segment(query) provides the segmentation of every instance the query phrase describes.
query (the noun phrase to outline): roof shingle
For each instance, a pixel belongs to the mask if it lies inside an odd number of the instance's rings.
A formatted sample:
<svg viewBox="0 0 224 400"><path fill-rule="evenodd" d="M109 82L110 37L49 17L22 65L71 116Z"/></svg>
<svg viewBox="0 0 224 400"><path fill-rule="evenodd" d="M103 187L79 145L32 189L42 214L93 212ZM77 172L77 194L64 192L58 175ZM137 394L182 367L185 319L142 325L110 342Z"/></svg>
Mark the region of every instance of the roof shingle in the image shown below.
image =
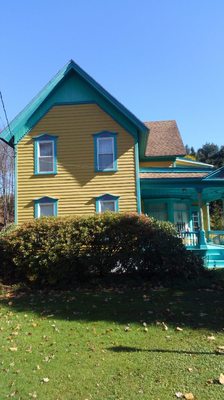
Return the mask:
<svg viewBox="0 0 224 400"><path fill-rule="evenodd" d="M167 179L186 178L200 178L204 177L208 175L208 172L174 172L170 171L172 172L152 172L140 173L140 178L147 179Z"/></svg>
<svg viewBox="0 0 224 400"><path fill-rule="evenodd" d="M148 140L145 153L145 156L149 157L164 156L176 156L185 155L186 151L178 128L175 120L169 120L165 121L159 121L145 122L145 124L149 129L149 133Z"/></svg>

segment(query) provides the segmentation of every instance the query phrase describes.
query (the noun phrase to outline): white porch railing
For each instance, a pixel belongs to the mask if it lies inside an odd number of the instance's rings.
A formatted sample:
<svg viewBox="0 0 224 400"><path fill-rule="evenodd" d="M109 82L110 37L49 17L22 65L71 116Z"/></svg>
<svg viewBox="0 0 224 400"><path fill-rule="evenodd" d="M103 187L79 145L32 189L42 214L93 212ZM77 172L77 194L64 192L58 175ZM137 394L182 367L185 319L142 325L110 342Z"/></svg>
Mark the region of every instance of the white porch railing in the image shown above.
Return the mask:
<svg viewBox="0 0 224 400"><path fill-rule="evenodd" d="M222 245L223 247L224 243L224 231L208 231L207 234L207 243L209 244Z"/></svg>
<svg viewBox="0 0 224 400"><path fill-rule="evenodd" d="M199 231L180 231L178 235L182 240L183 244L188 247L197 247L199 244Z"/></svg>

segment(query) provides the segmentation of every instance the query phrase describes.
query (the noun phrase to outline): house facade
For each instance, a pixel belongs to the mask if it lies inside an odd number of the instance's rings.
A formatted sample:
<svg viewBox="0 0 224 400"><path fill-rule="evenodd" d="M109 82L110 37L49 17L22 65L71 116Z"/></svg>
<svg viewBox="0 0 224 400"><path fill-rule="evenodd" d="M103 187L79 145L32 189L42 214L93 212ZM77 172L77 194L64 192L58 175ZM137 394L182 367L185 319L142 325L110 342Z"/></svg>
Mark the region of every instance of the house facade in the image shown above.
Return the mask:
<svg viewBox="0 0 224 400"><path fill-rule="evenodd" d="M0 138L14 148L15 156L15 222L20 224L42 216L52 216L85 215L102 212L106 210L122 212L143 212L162 220L167 220L173 222L189 247L207 246L210 229L209 201L224 198L224 169L214 171L213 166L185 159L185 149L175 121L142 122L137 118L78 66L71 60L42 90L11 123L1 134Z"/></svg>

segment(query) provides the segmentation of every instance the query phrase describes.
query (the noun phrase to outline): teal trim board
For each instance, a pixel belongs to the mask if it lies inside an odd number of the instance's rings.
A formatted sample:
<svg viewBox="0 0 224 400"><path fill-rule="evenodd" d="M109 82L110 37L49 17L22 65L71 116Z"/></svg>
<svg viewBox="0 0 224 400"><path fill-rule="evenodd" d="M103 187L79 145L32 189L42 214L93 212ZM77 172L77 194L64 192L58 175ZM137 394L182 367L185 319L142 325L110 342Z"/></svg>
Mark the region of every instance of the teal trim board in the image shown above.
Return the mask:
<svg viewBox="0 0 224 400"><path fill-rule="evenodd" d="M101 211L100 206L100 202L103 201L114 201L115 203L115 212L118 212L119 210L119 196L113 195L107 193L96 197L96 213L100 213Z"/></svg>
<svg viewBox="0 0 224 400"><path fill-rule="evenodd" d="M53 135L45 134L43 134L33 138L34 142L34 174L37 175L56 175L57 173L57 141L58 137ZM51 142L53 145L53 170L51 171L39 171L39 154L38 150L40 142Z"/></svg>
<svg viewBox="0 0 224 400"><path fill-rule="evenodd" d="M135 140L135 165L136 183L136 190L137 208L137 212L140 214L142 212L141 201L141 189L140 185L139 168L139 145L137 140Z"/></svg>
<svg viewBox="0 0 224 400"><path fill-rule="evenodd" d="M39 218L39 205L42 204L53 204L54 208L54 216L57 216L58 214L58 199L51 198L51 197L46 196L38 199L36 199L34 201L34 216L35 218Z"/></svg>
<svg viewBox="0 0 224 400"><path fill-rule="evenodd" d="M94 167L96 172L115 172L118 170L117 163L117 133L107 131L104 131L93 134L94 142ZM98 152L99 148L98 143L99 143L99 139L103 139L105 138L109 138L113 139L113 167L111 168L100 168L99 163L99 156Z"/></svg>
<svg viewBox="0 0 224 400"><path fill-rule="evenodd" d="M148 136L148 128L133 114L112 96L100 85L83 70L72 60L64 66L42 90L37 95L17 116L10 124L10 130L4 129L1 135L2 139L9 143L14 135L15 139L15 143L19 142L24 135L33 127L38 119L42 118L44 112L56 102L71 102L91 101L99 103L101 105L119 120L123 121L124 125L128 127L130 131L136 132L137 131L144 135Z"/></svg>

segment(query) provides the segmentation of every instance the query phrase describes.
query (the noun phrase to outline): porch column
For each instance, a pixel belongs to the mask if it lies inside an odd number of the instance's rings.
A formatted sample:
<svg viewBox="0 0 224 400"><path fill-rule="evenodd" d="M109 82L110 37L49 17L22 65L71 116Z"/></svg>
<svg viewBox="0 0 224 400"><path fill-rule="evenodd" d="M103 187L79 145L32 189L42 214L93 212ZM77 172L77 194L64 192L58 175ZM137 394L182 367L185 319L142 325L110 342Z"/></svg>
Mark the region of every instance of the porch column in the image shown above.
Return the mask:
<svg viewBox="0 0 224 400"><path fill-rule="evenodd" d="M207 218L208 231L212 230L211 229L210 218L210 214L209 203L206 203Z"/></svg>
<svg viewBox="0 0 224 400"><path fill-rule="evenodd" d="M206 241L204 227L203 213L202 202L202 189L198 189L197 191L198 197L199 217L199 222L200 226L199 235L199 246L201 247L206 246Z"/></svg>
<svg viewBox="0 0 224 400"><path fill-rule="evenodd" d="M224 198L222 198L222 214L224 220Z"/></svg>

